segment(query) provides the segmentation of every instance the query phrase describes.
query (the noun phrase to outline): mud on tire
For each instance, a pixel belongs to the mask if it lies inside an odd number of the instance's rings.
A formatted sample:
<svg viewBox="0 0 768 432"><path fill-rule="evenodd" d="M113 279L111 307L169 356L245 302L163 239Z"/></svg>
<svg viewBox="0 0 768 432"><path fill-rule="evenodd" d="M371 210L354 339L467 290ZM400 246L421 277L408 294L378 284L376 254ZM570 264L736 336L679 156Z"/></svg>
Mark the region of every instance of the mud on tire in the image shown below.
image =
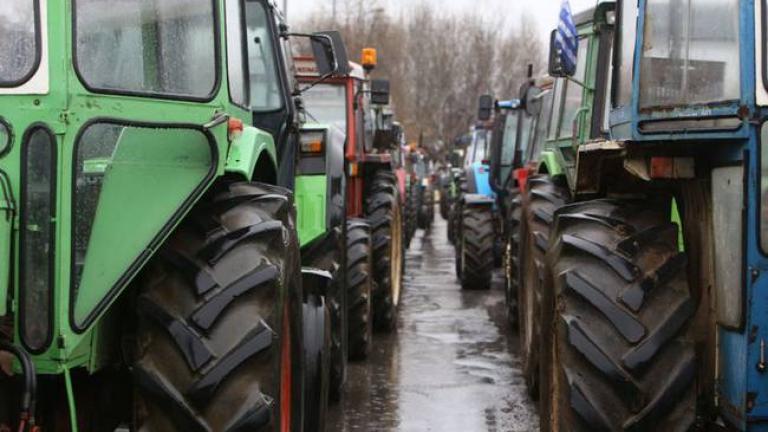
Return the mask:
<svg viewBox="0 0 768 432"><path fill-rule="evenodd" d="M373 294L372 302L374 313L374 327L379 330L390 331L395 328L397 308L402 282L403 257L402 230L401 210L395 175L388 171L377 171L367 185L365 209L367 219L371 225L373 253L374 277L376 284Z"/></svg>
<svg viewBox="0 0 768 432"><path fill-rule="evenodd" d="M522 204L522 198L520 189L514 189L509 192L508 206L505 219L505 247L504 256L505 302L508 322L511 328L516 328L518 324L518 291L521 284L522 277L520 263Z"/></svg>
<svg viewBox="0 0 768 432"><path fill-rule="evenodd" d="M552 398L542 398L542 421L552 430L613 430L618 431L643 430L687 431L694 423L697 396L695 379L697 363L693 340L686 332L696 309L687 282L687 262L685 254L678 251L678 226L670 222L668 205L634 201L597 200L569 206L558 212L552 247L548 256L551 265L546 284L552 285L554 297L546 299L544 320L552 319L552 331L545 335L545 342L553 346L541 363L552 365L548 370L542 369L542 387Z"/></svg>
<svg viewBox="0 0 768 432"><path fill-rule="evenodd" d="M551 230L555 211L569 200L568 190L545 174L530 178L527 182L527 192L523 197L521 213L522 219L520 258L521 284L518 290L518 320L524 376L529 393L534 398L538 397L541 325L540 319L545 261L545 254L549 246Z"/></svg>
<svg viewBox="0 0 768 432"><path fill-rule="evenodd" d="M135 415L137 431L187 431L274 430L281 424L281 400L292 402L294 423L300 406L296 394L281 398L281 376L292 375L291 383L300 380L301 367L295 360L301 353L301 274L292 200L288 190L255 183L235 183L203 200L169 238L157 256L151 260L138 279L136 349L132 368L136 385ZM292 366L281 369L281 355L290 354ZM284 337L286 328L293 337Z"/></svg>
<svg viewBox="0 0 768 432"><path fill-rule="evenodd" d="M349 360L364 360L369 354L371 349L373 320L371 302L372 287L374 283L372 279L372 267L370 226L365 220L349 220L347 227L347 287Z"/></svg>

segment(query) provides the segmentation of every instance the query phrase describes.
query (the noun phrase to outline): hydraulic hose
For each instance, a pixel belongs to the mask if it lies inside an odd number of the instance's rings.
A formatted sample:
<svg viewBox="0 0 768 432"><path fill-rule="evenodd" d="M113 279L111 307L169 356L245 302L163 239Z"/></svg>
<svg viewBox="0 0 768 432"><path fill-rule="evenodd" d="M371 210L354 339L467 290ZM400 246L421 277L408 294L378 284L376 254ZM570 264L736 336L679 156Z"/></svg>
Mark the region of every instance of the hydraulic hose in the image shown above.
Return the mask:
<svg viewBox="0 0 768 432"><path fill-rule="evenodd" d="M24 379L24 386L21 403L21 421L22 425L26 424L33 429L35 425L35 416L36 394L37 378L34 365L28 353L21 349L4 340L0 340L0 351L5 351L14 355L18 360L21 366L22 372Z"/></svg>

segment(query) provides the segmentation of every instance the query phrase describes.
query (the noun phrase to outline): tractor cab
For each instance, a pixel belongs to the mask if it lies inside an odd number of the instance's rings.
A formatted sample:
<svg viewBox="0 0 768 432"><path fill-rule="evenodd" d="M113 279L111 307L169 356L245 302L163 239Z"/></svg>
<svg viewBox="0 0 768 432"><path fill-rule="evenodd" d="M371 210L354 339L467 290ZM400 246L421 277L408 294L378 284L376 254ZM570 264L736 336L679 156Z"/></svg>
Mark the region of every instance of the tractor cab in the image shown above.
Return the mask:
<svg viewBox="0 0 768 432"><path fill-rule="evenodd" d="M716 408L717 420L733 430L763 430L768 424L768 379L765 364L767 329L765 292L768 282L763 270L768 267L768 223L768 181L765 145L767 137L768 70L766 66L766 3L717 0L690 2L643 0L638 2L620 1L617 8L617 29L610 120L611 133L633 157L627 165L635 175L652 184L666 182L678 184L673 209L684 234L679 241L695 271L702 269L696 265L707 254L707 282L690 281L694 292L704 292L711 283L710 314L697 322L706 322L706 329L695 335L697 343L708 348L697 360L707 372L697 380L705 400Z"/></svg>
<svg viewBox="0 0 768 432"><path fill-rule="evenodd" d="M493 136L493 131L488 124L477 124L470 133L471 139L470 143L467 147L463 163L463 170L466 181L467 193L488 196L494 196L495 194L491 188L489 180L491 149L491 143Z"/></svg>

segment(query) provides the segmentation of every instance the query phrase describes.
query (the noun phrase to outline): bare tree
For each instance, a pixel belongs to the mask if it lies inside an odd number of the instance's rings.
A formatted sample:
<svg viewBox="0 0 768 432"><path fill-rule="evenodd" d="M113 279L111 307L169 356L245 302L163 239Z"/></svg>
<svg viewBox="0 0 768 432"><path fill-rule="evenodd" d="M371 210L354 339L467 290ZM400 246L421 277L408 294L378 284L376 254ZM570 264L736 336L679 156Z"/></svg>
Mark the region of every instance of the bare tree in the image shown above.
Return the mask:
<svg viewBox="0 0 768 432"><path fill-rule="evenodd" d="M404 124L409 140L414 141L422 137L427 150L434 154L444 153L443 143L453 142L454 138L467 132L476 119L477 103L480 95L489 93L500 99L518 97L518 91L526 76L527 64L534 64L534 72L540 69L542 61L542 47L531 19L523 15L513 31L506 34L497 30L502 27L501 21L489 21L472 14L448 14L436 9L431 3L422 2L408 12L402 11L397 15L383 9L379 0L341 0L336 20L327 8L298 26L305 31L336 29L343 33L350 58L354 60L365 46L378 48L379 64L373 76L390 79L393 104L397 118Z"/></svg>

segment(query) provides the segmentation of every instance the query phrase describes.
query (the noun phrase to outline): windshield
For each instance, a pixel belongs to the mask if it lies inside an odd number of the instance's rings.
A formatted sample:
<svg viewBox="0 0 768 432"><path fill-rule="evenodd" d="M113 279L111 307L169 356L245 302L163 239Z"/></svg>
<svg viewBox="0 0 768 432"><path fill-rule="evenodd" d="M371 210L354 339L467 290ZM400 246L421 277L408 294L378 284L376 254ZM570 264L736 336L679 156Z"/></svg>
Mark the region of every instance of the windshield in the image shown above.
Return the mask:
<svg viewBox="0 0 768 432"><path fill-rule="evenodd" d="M640 108L683 106L737 100L739 96L739 29L738 22L739 0L648 0L646 7L643 50L640 70L641 76Z"/></svg>
<svg viewBox="0 0 768 432"><path fill-rule="evenodd" d="M37 12L37 1L25 0L5 0L0 8L0 86L19 86L29 79L37 67L40 57L37 34L38 21Z"/></svg>
<svg viewBox="0 0 768 432"><path fill-rule="evenodd" d="M486 130L476 130L474 134L472 143L467 151L467 163L470 164L476 162L480 162L487 159L488 147L491 140L491 132Z"/></svg>
<svg viewBox="0 0 768 432"><path fill-rule="evenodd" d="M216 60L214 3L209 0L79 0L75 2L77 67L83 81L92 88L105 91L128 93L158 94L183 97L203 98L213 94L216 84Z"/></svg>
<svg viewBox="0 0 768 432"><path fill-rule="evenodd" d="M283 99L279 79L277 57L274 52L276 48L270 33L269 16L262 2L248 1L246 5L246 13L248 60L251 108L256 111L274 111L283 107Z"/></svg>
<svg viewBox="0 0 768 432"><path fill-rule="evenodd" d="M346 101L346 94L345 87L340 85L324 84L320 84L306 91L302 96L307 115L313 121L319 123L324 123L338 127L341 131L346 132L346 122L347 118Z"/></svg>

